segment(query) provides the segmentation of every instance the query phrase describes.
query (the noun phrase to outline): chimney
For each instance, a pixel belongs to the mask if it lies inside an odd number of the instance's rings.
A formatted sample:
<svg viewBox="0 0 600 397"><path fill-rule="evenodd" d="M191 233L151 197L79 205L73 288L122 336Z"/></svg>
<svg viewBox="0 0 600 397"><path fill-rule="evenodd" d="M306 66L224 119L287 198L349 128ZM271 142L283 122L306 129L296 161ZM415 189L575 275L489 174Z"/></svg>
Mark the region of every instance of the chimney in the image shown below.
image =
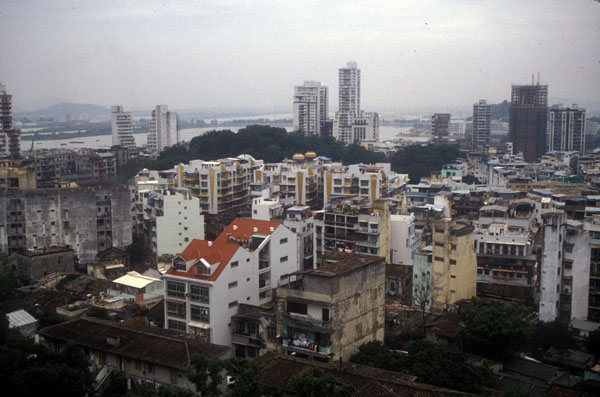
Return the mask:
<svg viewBox="0 0 600 397"><path fill-rule="evenodd" d="M234 231L238 229L237 225L233 225L233 229Z"/></svg>
<svg viewBox="0 0 600 397"><path fill-rule="evenodd" d="M274 230L275 230L273 226L270 226L269 230L270 228L270 232L274 232Z"/></svg>
<svg viewBox="0 0 600 397"><path fill-rule="evenodd" d="M212 247L213 242L212 241L208 241L208 246L211 247Z"/></svg>
<svg viewBox="0 0 600 397"><path fill-rule="evenodd" d="M257 233L258 231L258 227L254 227L253 230L254 233Z"/></svg>

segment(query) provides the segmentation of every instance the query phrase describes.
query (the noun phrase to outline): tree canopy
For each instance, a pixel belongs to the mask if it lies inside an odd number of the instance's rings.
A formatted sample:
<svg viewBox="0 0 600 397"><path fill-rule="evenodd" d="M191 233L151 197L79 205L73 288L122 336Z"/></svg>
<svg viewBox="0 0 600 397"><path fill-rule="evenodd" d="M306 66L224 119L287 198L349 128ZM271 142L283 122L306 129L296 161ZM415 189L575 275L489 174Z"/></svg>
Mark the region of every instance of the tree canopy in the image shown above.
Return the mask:
<svg viewBox="0 0 600 397"><path fill-rule="evenodd" d="M432 171L439 171L443 165L455 161L461 154L457 147L452 145L438 144L425 146L413 145L402 148L390 156L377 152L370 151L359 145L345 145L331 137L306 137L296 132L289 133L283 128L260 125L251 125L236 132L229 130L214 130L193 138L189 145L189 150L182 145L174 146L163 151L157 160L141 166L152 169L169 169L181 162L186 163L193 159L210 160L228 157L236 157L242 154L249 154L266 162L279 162L286 158L291 158L296 153L315 152L320 156L328 157L335 161L340 161L345 164L386 162L390 162L394 171L409 174L412 183L417 183L421 177L430 175Z"/></svg>
<svg viewBox="0 0 600 397"><path fill-rule="evenodd" d="M524 348L534 333L534 326L524 320L528 312L525 307L515 302L509 305L502 304L494 301L487 301L473 298L464 314L465 330L464 339L465 347L468 351L491 358L503 358L520 349Z"/></svg>
<svg viewBox="0 0 600 397"><path fill-rule="evenodd" d="M383 369L415 375L418 382L444 387L460 391L476 393L480 392L487 383L487 372L485 368L472 365L464 354L452 345L430 341L425 339L410 342L408 346L408 355L391 350L385 345L380 342L371 342L361 345L358 353L351 357L350 361L354 363L371 366Z"/></svg>

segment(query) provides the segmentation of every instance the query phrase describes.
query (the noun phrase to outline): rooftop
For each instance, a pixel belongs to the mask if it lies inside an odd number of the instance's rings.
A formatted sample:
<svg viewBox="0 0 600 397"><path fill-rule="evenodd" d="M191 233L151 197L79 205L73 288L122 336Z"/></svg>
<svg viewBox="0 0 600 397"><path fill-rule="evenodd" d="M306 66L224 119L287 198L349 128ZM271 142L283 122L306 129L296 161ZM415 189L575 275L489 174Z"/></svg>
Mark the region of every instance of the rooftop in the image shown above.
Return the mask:
<svg viewBox="0 0 600 397"><path fill-rule="evenodd" d="M63 247L54 246L52 247L46 247L39 249L30 249L19 252L18 254L30 257L45 255L50 254L71 252L74 251L70 248L65 246Z"/></svg>
<svg viewBox="0 0 600 397"><path fill-rule="evenodd" d="M31 324L37 323L37 320L27 312L22 309L7 314L9 322L9 328L16 328L24 326Z"/></svg>
<svg viewBox="0 0 600 397"><path fill-rule="evenodd" d="M308 273L308 274L329 277L339 276L363 267L383 262L384 258L376 256L341 252L325 252L323 255L324 265Z"/></svg>
<svg viewBox="0 0 600 397"><path fill-rule="evenodd" d="M209 356L222 358L228 351L228 347L201 342L193 337L177 332L155 327L115 323L98 319L86 317L44 328L38 332L42 337L67 342L73 342L79 345L106 352L113 352L121 356L148 361L163 366L184 370L188 369L190 359L193 354L201 354Z"/></svg>
<svg viewBox="0 0 600 397"><path fill-rule="evenodd" d="M267 384L286 391L294 392L291 379L295 376L310 374L312 369L317 367L336 378L337 382L350 385L354 388L354 397L367 396L371 397L388 396L392 397L403 396L448 396L471 395L469 394L414 382L415 376L359 365L347 363L335 364L327 364L307 361L296 358L271 355L267 355L259 359L265 365L256 378L257 383Z"/></svg>

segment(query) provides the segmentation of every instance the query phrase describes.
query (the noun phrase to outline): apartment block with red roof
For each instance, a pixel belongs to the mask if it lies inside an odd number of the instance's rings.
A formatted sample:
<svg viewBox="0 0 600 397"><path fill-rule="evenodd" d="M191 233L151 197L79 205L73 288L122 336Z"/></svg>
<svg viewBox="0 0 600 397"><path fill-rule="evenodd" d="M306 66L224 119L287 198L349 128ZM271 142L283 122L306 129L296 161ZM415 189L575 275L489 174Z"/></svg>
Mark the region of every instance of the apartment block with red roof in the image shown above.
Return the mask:
<svg viewBox="0 0 600 397"><path fill-rule="evenodd" d="M172 267L165 275L165 327L179 331L200 336L209 342L231 347L231 317L236 314L238 304L243 303L258 305L270 302L272 298L272 292L287 275L302 269L298 257L296 234L280 223L246 218L237 218L213 241L194 239L182 252L173 259Z"/></svg>

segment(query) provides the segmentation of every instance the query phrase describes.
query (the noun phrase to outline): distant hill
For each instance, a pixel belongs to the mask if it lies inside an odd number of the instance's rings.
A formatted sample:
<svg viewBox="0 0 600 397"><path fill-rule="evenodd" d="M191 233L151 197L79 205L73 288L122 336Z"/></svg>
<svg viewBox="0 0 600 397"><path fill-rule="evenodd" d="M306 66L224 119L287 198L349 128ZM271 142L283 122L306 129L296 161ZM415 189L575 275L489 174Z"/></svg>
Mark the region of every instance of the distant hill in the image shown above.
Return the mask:
<svg viewBox="0 0 600 397"><path fill-rule="evenodd" d="M499 120L508 121L509 115L509 102L506 100L499 104L492 104L491 107L491 119L494 120Z"/></svg>
<svg viewBox="0 0 600 397"><path fill-rule="evenodd" d="M25 117L36 118L45 117L64 118L68 115L71 117L79 117L84 115L91 116L110 116L110 109L99 105L89 104L67 103L60 103L45 108L32 111L23 112L14 114L17 117Z"/></svg>
<svg viewBox="0 0 600 397"><path fill-rule="evenodd" d="M491 104L491 120L495 120L508 121L509 115L509 107L510 103L506 100L501 103L497 104ZM472 116L465 119L468 121L472 121Z"/></svg>

